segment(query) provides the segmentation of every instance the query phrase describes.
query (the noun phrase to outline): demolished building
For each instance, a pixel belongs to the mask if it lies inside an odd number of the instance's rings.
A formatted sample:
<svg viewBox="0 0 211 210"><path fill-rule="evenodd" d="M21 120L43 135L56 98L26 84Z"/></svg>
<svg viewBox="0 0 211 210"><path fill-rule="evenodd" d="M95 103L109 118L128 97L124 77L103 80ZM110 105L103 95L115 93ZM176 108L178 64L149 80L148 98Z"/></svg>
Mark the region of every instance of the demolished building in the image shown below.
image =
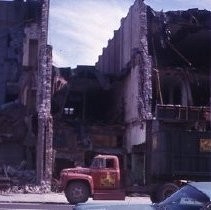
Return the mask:
<svg viewBox="0 0 211 210"><path fill-rule="evenodd" d="M119 30L114 31L114 37L108 41L108 46L102 50L103 52L96 64L96 70L109 76L115 85L113 96L116 100L115 113L124 113L125 137L125 145L128 155L125 165L129 165L133 175L141 183L147 182L148 177L143 176L143 171L147 171L147 167L153 167L157 172L164 171L167 166L157 162L159 159L155 152L163 149L163 161L167 156L167 152L164 148L163 143L159 142L157 135L163 136L167 134L161 132L164 128L168 134L168 138L178 141L187 145L191 144L190 137L196 130L198 137L203 133L206 137L207 152L211 152L210 125L211 118L210 111L210 66L211 50L210 46L211 40L211 12L206 10L192 9L185 11L180 11L158 12L153 10L142 1L136 0L134 4L130 9L127 16L121 20L121 25ZM199 167L201 163L196 157L192 157L192 160L198 170L205 170ZM150 148L154 148L153 151L147 163L145 154ZM186 165L185 171L194 170L192 166ZM195 148L203 143L195 140ZM205 165L209 166L209 159L204 158ZM178 163L174 166L179 170L180 165ZM182 154L182 150L177 152Z"/></svg>
<svg viewBox="0 0 211 210"><path fill-rule="evenodd" d="M201 151L211 152L210 135L210 42L211 12L204 10L192 9L184 11L156 12L146 5L140 0L136 0L126 17L122 19L120 28L114 32L114 36L108 43L95 66L79 66L75 69L65 68L53 68L53 76L51 80L51 48L47 46L48 1L17 1L0 1L0 44L2 48L0 55L0 106L0 166L6 165L17 166L24 160L18 169L36 170L36 181L50 181L52 172L52 160L54 155L54 176L58 178L61 169L67 167L73 167L77 164L84 165L89 165L92 157L98 153L118 155L121 161L121 167L129 172L133 178L132 183L145 183L147 178L143 173L149 165L146 161L145 152L146 148L151 147L158 148L159 143L152 134L164 127L170 130L173 128L179 134L174 137L169 132L169 137L175 138L183 144L180 134L180 130L202 132L208 137L195 144L201 144ZM164 166L157 164L156 156L152 156L153 166L157 171L162 170ZM146 145L147 140L152 144ZM51 90L53 95L51 103ZM187 141L187 146L191 143Z"/></svg>
<svg viewBox="0 0 211 210"><path fill-rule="evenodd" d="M54 83L59 88L54 95L52 106L55 111L54 115L54 147L58 166L57 173L64 167L74 167L74 162L78 160L83 165L88 165L90 159L97 153L108 154L117 154L121 161L121 167L128 172L132 178L132 183L145 184L148 178L144 174L149 166L160 172L167 166L159 162L155 151L162 148L162 144L158 142L156 134L162 135L183 143L185 137L187 146L191 143L192 133L195 131L206 136L205 142L207 146L205 150L210 152L210 78L209 73L210 69L211 17L211 12L206 10L191 9L183 11L156 12L140 0L136 0L134 4L130 9L127 16L121 20L121 27L114 32L113 38L108 41L108 46L103 51L94 67L79 66L75 69L57 69L58 74ZM150 158L146 161L146 150L150 150L154 148ZM200 161L192 157L194 164L200 169ZM190 166L186 165L187 171L196 170ZM164 150L162 159L166 158L167 152ZM203 142L194 141L196 145L202 145ZM168 130L167 134L162 134L162 129ZM206 165L210 165L205 156ZM148 164L149 159L154 164ZM64 159L68 160L65 165L64 163ZM177 163L175 167L181 167ZM96 138L96 134L101 138Z"/></svg>
<svg viewBox="0 0 211 210"><path fill-rule="evenodd" d="M111 92L109 78L97 71L94 66L78 66L74 69L66 68L58 68L54 67L53 75L53 85L52 112L54 124L54 137L53 144L55 159L54 176L58 179L60 170L67 167L73 167L76 165L89 165L92 159L95 155L100 153L107 154L113 154L120 155L124 153L123 142L124 127L122 123L122 119L114 113L110 112L110 108L114 105Z"/></svg>
<svg viewBox="0 0 211 210"><path fill-rule="evenodd" d="M48 157L48 161L52 160L48 155L52 156L51 151L52 146L51 143L46 143L45 135L53 135L47 119L51 118L50 110L51 96L51 63L52 59L51 52L51 47L47 45L47 30L49 5L48 1L21 1L15 0L13 1L0 1L0 44L1 48L0 57L0 133L0 158L1 178L6 176L9 181L17 180L22 183L24 182L35 183L40 183L47 180L47 176L51 176L52 164L48 162L50 172L43 167L47 161L43 158L43 154ZM16 174L23 174L17 178ZM48 142L51 141L52 138L48 138ZM45 147L41 144L46 144ZM27 174L25 178L24 174Z"/></svg>

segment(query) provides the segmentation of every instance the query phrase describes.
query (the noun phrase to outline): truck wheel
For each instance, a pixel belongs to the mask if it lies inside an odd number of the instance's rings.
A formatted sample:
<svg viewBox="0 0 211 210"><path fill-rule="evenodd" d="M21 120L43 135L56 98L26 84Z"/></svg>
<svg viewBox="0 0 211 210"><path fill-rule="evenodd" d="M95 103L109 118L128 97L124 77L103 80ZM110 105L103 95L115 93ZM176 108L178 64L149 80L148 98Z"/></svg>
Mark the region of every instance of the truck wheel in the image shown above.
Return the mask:
<svg viewBox="0 0 211 210"><path fill-rule="evenodd" d="M159 202L160 202L164 200L180 188L175 184L173 183L167 183L163 185L159 188L157 194L158 192L157 197Z"/></svg>
<svg viewBox="0 0 211 210"><path fill-rule="evenodd" d="M76 204L82 202L86 202L88 200L89 196L90 192L89 194L89 189L87 185L85 183L81 182L73 182L69 184L68 185L65 190L65 195L67 199L70 204Z"/></svg>

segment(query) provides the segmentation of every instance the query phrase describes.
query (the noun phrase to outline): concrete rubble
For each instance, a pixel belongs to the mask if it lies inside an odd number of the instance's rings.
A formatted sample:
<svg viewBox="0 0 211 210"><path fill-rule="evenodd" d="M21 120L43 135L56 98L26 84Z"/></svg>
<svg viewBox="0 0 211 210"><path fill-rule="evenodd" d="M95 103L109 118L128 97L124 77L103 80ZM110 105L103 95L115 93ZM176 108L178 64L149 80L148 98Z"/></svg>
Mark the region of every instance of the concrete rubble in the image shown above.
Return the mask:
<svg viewBox="0 0 211 210"><path fill-rule="evenodd" d="M22 161L20 165L15 167L13 167L9 165L3 165L3 167L0 167L0 182L3 181L0 186L0 192L3 193L25 193L23 194L30 193L45 193L49 192L49 189L45 182L42 182L41 185L37 185L36 182L36 175L35 170L28 170L24 167L26 167L26 162Z"/></svg>

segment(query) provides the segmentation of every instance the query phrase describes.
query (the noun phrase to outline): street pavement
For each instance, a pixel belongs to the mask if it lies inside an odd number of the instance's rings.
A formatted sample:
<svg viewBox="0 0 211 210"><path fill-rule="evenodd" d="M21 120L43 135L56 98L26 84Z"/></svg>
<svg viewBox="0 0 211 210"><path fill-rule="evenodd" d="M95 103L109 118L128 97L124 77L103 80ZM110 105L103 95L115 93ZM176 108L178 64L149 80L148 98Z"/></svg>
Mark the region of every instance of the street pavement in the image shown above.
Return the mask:
<svg viewBox="0 0 211 210"><path fill-rule="evenodd" d="M14 193L7 193L3 194L0 194L0 202L3 203L15 203L13 202L20 203L39 203L58 204L68 204L68 203L64 194L62 193L54 193L36 194L30 193L26 194ZM125 201L118 201L120 202L145 203L151 203L149 197L145 197L147 196L143 197L126 197ZM95 201L91 199L90 199L86 202L91 203L95 203L100 201ZM110 202L114 202L112 201L107 201Z"/></svg>
<svg viewBox="0 0 211 210"><path fill-rule="evenodd" d="M18 209L19 210L33 210L37 209L48 210L46 209L53 210L71 210L73 206L69 205L63 193L57 193L35 194L22 194L8 193L6 194L0 194L0 210ZM151 202L149 198L150 197L125 197L127 198L123 201L113 201L109 200L105 201L96 201L92 199L87 200L87 204L93 204L106 203L110 204L113 202L123 204L125 203L130 204L134 204L132 203L139 204L150 204Z"/></svg>

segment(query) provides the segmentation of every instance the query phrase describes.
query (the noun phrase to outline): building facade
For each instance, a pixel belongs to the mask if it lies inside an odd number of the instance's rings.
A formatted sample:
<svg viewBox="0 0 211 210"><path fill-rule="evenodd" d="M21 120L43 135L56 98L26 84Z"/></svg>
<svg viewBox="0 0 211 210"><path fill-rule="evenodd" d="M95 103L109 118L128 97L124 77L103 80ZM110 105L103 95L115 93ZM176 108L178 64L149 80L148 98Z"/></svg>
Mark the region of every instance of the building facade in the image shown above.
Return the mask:
<svg viewBox="0 0 211 210"><path fill-rule="evenodd" d="M12 1L0 1L0 31L1 36L0 43L1 48L0 59L0 69L1 79L0 83L1 87L0 96L0 118L1 122L0 129L1 159L0 168L4 165L8 165L15 168L22 163L25 170L33 171L31 179L35 183L39 183L47 179L51 179L52 164L48 162L50 170L42 167L42 165L46 165L47 160L43 160L43 155L37 154L41 151L48 157L48 161L52 160L48 155L51 151L48 147L52 148L51 142L52 130L50 124L52 124L50 111L51 95L51 64L52 62L51 47L47 45L48 17L49 8L48 1L21 1L16 0ZM43 135L49 135L50 137L46 139ZM43 144L47 145L44 149ZM44 127L47 131L43 131Z"/></svg>

